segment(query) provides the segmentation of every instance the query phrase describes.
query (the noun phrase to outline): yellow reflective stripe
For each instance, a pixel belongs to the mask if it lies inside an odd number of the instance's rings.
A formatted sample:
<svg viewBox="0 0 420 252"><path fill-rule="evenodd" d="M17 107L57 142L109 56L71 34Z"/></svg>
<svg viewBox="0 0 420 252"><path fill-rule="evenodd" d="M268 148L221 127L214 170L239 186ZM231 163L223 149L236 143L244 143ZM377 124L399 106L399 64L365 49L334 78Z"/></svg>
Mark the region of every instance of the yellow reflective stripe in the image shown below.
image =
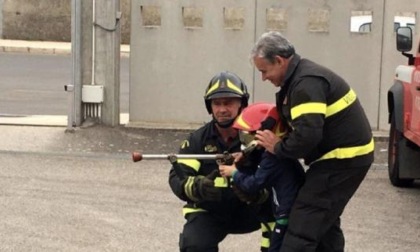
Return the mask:
<svg viewBox="0 0 420 252"><path fill-rule="evenodd" d="M297 118L303 114L315 113L320 114L326 114L327 107L325 103L309 102L311 103L304 103L296 106L291 109L291 119L293 120Z"/></svg>
<svg viewBox="0 0 420 252"><path fill-rule="evenodd" d="M348 93L346 94L341 98L337 101L331 105L330 104L327 108L326 117L332 116L338 112L343 110L349 106L355 101L357 97L355 92L351 89L350 89Z"/></svg>
<svg viewBox="0 0 420 252"><path fill-rule="evenodd" d="M217 81L214 85L210 87L205 96L209 95L209 94L219 87L219 81Z"/></svg>
<svg viewBox="0 0 420 252"><path fill-rule="evenodd" d="M227 83L226 83L228 88L233 90L233 91L242 95L244 94L243 90L242 90L233 83L228 79L227 78ZM218 80L217 82L210 87L205 96L209 95L211 93L217 89L220 85L220 81Z"/></svg>
<svg viewBox="0 0 420 252"><path fill-rule="evenodd" d="M236 122L238 124L244 129L249 130L250 128L250 127L243 119L243 118L242 114L240 114L237 119Z"/></svg>
<svg viewBox="0 0 420 252"><path fill-rule="evenodd" d="M261 245L260 243L261 248L269 248L270 246L270 239L268 238L266 238L263 236L270 237L270 232L274 230L275 224L275 222L269 222L267 223L261 223L261 233L262 231ZM269 227L270 230L268 230ZM268 225L268 228L267 227Z"/></svg>
<svg viewBox="0 0 420 252"><path fill-rule="evenodd" d="M270 246L270 239L268 238L262 237L261 240L261 245L260 243L261 248L269 248Z"/></svg>
<svg viewBox="0 0 420 252"><path fill-rule="evenodd" d="M187 147L189 147L189 141L188 140L184 140L181 145L181 149L183 149Z"/></svg>
<svg viewBox="0 0 420 252"><path fill-rule="evenodd" d="M221 177L216 177L214 181L215 188L216 187L228 187L229 184L227 178Z"/></svg>
<svg viewBox="0 0 420 252"><path fill-rule="evenodd" d="M206 210L199 208L194 208L184 207L182 210L184 216L190 213L201 212L207 212Z"/></svg>
<svg viewBox="0 0 420 252"><path fill-rule="evenodd" d="M199 201L199 199L194 195L193 188L195 177L196 176L189 176L186 181L184 185L184 192L186 196L190 199L194 201ZM229 187L229 183L227 178L221 177L216 177L214 181L214 186L217 187L221 188L225 188Z"/></svg>
<svg viewBox="0 0 420 252"><path fill-rule="evenodd" d="M334 103L328 106L323 103L307 103L301 104L296 106L291 109L291 114L292 120L296 119L303 114L307 114L314 113L324 114L328 117L333 115L343 110L349 106L356 101L357 96L354 90L350 89L346 94Z"/></svg>
<svg viewBox="0 0 420 252"><path fill-rule="evenodd" d="M193 186L195 177L193 176L189 176L186 181L184 185L184 192L186 196L190 199L194 201L198 201L199 199L195 197L193 190Z"/></svg>
<svg viewBox="0 0 420 252"><path fill-rule="evenodd" d="M316 161L335 158L340 159L352 158L357 156L361 156L370 153L374 151L374 141L372 137L371 142L365 145L352 147L340 148L335 149L327 153L317 160Z"/></svg>
<svg viewBox="0 0 420 252"><path fill-rule="evenodd" d="M275 135L281 138L287 133L286 129L282 127L281 123L277 123L276 127L275 125L274 133Z"/></svg>
<svg viewBox="0 0 420 252"><path fill-rule="evenodd" d="M264 233L265 232L274 230L275 224L277 223L273 222L269 222L267 223L261 223L261 231ZM267 224L270 229L269 231L267 228Z"/></svg>
<svg viewBox="0 0 420 252"><path fill-rule="evenodd" d="M197 173L201 165L199 161L196 159L178 159L177 162L188 166L195 170Z"/></svg>
<svg viewBox="0 0 420 252"><path fill-rule="evenodd" d="M228 79L227 82L227 87L242 95L243 95L243 91L234 84Z"/></svg>

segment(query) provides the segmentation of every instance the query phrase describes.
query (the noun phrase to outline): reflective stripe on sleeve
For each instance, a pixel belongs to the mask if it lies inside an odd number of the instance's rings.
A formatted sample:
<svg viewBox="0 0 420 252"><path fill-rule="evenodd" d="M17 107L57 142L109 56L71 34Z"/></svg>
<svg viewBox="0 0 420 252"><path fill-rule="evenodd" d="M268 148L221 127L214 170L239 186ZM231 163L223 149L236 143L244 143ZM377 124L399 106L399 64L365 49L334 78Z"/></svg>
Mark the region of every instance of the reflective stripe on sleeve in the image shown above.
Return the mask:
<svg viewBox="0 0 420 252"><path fill-rule="evenodd" d="M300 104L296 106L291 109L291 119L293 120L304 114L310 114L314 113L321 114L326 114L326 104L324 103L309 102L311 103L306 103Z"/></svg>
<svg viewBox="0 0 420 252"><path fill-rule="evenodd" d="M177 162L185 165L190 167L196 171L197 173L201 165L200 162L196 159L178 159Z"/></svg>
<svg viewBox="0 0 420 252"><path fill-rule="evenodd" d="M345 109L356 101L357 95L351 88L346 94L334 103L328 106L324 103L320 103L312 102L300 104L296 106L291 109L291 116L292 120L293 120L304 114L323 114L327 117L331 116Z"/></svg>
<svg viewBox="0 0 420 252"><path fill-rule="evenodd" d="M326 117L332 116L342 110L343 110L349 106L355 101L357 97L355 92L351 89L350 88L349 92L337 101L331 105L327 107Z"/></svg>
<svg viewBox="0 0 420 252"><path fill-rule="evenodd" d="M194 201L197 201L200 200L196 197L195 196L193 190L193 186L195 178L194 176L189 176L187 179L187 180L184 185L184 191L186 196L190 199Z"/></svg>
<svg viewBox="0 0 420 252"><path fill-rule="evenodd" d="M338 159L342 159L351 158L368 154L374 151L374 139L372 138L370 142L368 144L359 146L352 147L338 148L335 149L327 153L320 158L315 161L314 162L327 159L331 159L335 158Z"/></svg>
<svg viewBox="0 0 420 252"><path fill-rule="evenodd" d="M221 177L216 177L214 181L214 186L217 187L224 187L224 188L229 186L229 183L227 178Z"/></svg>

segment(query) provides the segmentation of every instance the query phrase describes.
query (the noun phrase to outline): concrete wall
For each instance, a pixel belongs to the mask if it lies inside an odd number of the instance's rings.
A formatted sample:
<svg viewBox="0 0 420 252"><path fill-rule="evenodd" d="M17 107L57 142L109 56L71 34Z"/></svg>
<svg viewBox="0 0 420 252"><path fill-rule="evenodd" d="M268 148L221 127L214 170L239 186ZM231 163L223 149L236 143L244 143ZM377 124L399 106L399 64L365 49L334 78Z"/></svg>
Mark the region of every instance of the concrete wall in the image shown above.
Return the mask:
<svg viewBox="0 0 420 252"><path fill-rule="evenodd" d="M0 19L0 37L4 39L23 40L56 41L71 41L71 0L0 0L0 7L2 11L2 19ZM130 39L130 0L120 0L122 14L121 27L121 40L123 44L128 44Z"/></svg>
<svg viewBox="0 0 420 252"><path fill-rule="evenodd" d="M203 99L204 90L213 75L223 70L228 70L238 73L247 84L251 93L251 102L260 101L274 101L274 93L279 90L272 87L271 83L261 81L261 77L248 60L249 52L258 37L267 30L279 30L293 42L299 54L322 64L344 77L356 92L364 107L373 129L388 129L387 119L386 94L393 81L396 65L406 63L406 58L395 50L395 33L393 29L393 18L395 13L420 10L420 1L400 0L398 2L382 0L322 1L302 0L224 0L204 1L182 0L132 0L131 58L130 65L130 124L148 125L193 127L209 119L204 106ZM371 31L367 33L355 33L350 31L350 22L352 14L367 10L372 13L373 22ZM416 25L417 35L420 26Z"/></svg>

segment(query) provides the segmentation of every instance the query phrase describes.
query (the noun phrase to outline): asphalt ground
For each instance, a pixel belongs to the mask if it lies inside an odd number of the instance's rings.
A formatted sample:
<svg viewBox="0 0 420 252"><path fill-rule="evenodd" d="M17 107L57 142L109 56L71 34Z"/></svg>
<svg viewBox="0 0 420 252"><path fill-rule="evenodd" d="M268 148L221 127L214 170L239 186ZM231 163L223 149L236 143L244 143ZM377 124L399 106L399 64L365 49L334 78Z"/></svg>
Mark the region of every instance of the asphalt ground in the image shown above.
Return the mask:
<svg viewBox="0 0 420 252"><path fill-rule="evenodd" d="M136 163L131 160L132 151L153 154L167 154L176 152L180 143L190 132L186 130L166 130L97 126L76 129L72 134L63 127L0 125L0 236L0 251L177 251L178 236L184 222L181 212L183 203L171 192L167 182L170 165L167 160L146 160ZM346 251L362 252L393 251L417 251L420 246L420 217L418 213L420 206L420 183L416 182L412 188L396 188L390 185L387 175L387 141L376 141L375 161L367 177L343 213L342 226L346 236ZM259 241L259 231L250 234L229 236L220 246L220 251L258 251Z"/></svg>

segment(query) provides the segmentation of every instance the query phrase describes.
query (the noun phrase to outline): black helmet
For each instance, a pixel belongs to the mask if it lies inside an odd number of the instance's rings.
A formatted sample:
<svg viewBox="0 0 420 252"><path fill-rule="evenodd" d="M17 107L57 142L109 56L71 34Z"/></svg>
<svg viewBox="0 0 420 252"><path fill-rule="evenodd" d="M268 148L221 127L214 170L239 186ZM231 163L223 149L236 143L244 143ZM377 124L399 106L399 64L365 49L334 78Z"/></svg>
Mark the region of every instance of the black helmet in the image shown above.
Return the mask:
<svg viewBox="0 0 420 252"><path fill-rule="evenodd" d="M234 97L241 98L242 104L241 108L247 107L248 105L249 94L247 88L245 84L236 74L226 71L218 74L213 77L210 82L206 89L204 98L207 111L210 115L212 113L211 104L211 100L217 98Z"/></svg>

